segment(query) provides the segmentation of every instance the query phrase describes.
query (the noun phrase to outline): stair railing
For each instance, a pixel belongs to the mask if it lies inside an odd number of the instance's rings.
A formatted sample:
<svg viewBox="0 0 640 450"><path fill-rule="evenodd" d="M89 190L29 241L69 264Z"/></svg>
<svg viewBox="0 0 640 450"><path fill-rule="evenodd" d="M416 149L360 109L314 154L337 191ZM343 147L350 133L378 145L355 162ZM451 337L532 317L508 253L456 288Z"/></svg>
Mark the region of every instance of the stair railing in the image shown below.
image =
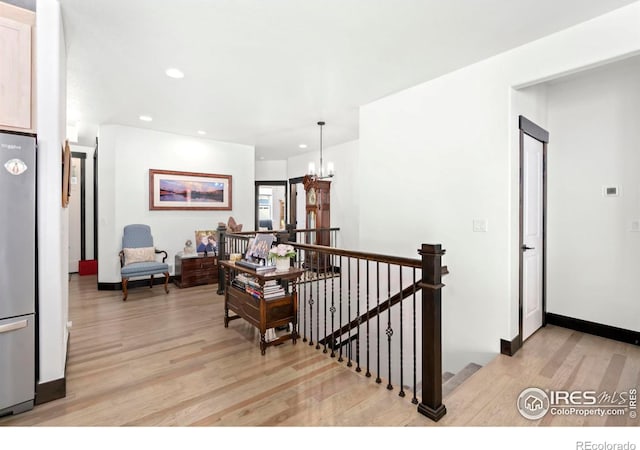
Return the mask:
<svg viewBox="0 0 640 450"><path fill-rule="evenodd" d="M420 413L436 421L445 415L446 409L442 402L441 287L441 276L449 271L441 265L444 252L440 245L423 244L419 250L420 259L407 258L291 242L298 253L295 263L298 267L307 269L298 286L298 330L303 342L333 357L369 377L374 377L376 383L386 382L386 388L392 391L397 383L399 396L405 397L406 376L411 376L412 395L411 401L417 405ZM422 384L422 401L418 402L417 391Z"/></svg>
<svg viewBox="0 0 640 450"><path fill-rule="evenodd" d="M418 251L420 259L393 256L314 245L293 241L301 236L304 241L310 230L297 231L290 228L286 231L275 231L278 242L287 242L295 248L297 255L293 262L295 266L306 269L298 284L298 334L302 342L334 358L368 377L375 377L375 383L382 384L385 379L387 389L392 390L397 383L399 397L406 397L405 386L410 386L412 403L417 405L418 412L437 422L447 412L442 400L442 275L449 272L442 264L442 257L445 253L440 244L422 244ZM256 232L226 233L226 229L218 228L219 255L223 260L233 253L244 254L249 240ZM422 400L418 400L417 391L421 384ZM218 293L224 293L224 285L220 282Z"/></svg>

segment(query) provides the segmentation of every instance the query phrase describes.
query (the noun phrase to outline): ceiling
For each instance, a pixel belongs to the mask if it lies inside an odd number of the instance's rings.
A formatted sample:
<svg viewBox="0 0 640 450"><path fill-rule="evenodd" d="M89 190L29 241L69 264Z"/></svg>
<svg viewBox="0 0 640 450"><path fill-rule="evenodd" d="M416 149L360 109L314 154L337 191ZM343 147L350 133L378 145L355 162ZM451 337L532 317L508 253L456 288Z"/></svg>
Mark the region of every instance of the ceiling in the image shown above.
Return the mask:
<svg viewBox="0 0 640 450"><path fill-rule="evenodd" d="M324 147L357 139L359 106L633 2L628 0L292 0L61 0L68 61L68 123L78 125L80 144L93 145L99 124L119 124L199 137L197 130L206 131L206 138L256 146L256 159L283 159L304 152L319 150L318 120L327 121L323 131ZM171 79L164 72L172 66L184 72L183 79ZM153 122L140 122L139 115L151 115ZM301 151L299 144L309 145Z"/></svg>

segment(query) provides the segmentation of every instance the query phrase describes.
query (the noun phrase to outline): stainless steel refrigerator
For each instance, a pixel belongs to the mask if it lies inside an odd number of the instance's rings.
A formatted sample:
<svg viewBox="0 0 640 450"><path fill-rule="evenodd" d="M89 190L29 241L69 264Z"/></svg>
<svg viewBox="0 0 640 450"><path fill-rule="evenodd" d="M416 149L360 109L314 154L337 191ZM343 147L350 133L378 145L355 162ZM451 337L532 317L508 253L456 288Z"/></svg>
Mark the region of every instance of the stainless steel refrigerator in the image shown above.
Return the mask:
<svg viewBox="0 0 640 450"><path fill-rule="evenodd" d="M0 416L19 413L33 408L35 387L36 299L36 138L30 135L14 134L0 132Z"/></svg>

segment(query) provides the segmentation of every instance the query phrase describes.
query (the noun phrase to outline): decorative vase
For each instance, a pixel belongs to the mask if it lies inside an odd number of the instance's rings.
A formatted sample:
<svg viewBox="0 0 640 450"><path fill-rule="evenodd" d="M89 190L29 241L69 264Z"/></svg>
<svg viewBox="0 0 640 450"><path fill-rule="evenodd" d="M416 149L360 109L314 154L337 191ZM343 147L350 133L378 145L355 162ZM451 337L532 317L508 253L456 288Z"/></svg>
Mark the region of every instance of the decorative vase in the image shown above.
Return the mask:
<svg viewBox="0 0 640 450"><path fill-rule="evenodd" d="M290 258L286 257L281 257L283 258L276 258L276 271L280 272L284 272L289 270L290 266Z"/></svg>

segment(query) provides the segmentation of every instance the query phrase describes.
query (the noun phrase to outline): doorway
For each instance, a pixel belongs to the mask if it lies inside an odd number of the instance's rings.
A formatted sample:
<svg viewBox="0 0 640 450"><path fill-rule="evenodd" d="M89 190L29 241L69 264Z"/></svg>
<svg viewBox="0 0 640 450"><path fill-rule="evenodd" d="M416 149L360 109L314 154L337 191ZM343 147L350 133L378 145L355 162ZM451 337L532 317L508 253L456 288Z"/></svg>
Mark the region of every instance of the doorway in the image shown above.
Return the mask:
<svg viewBox="0 0 640 450"><path fill-rule="evenodd" d="M86 197L85 191L86 168L85 162L86 158L86 154L81 152L72 152L70 180L69 223L69 250L68 273L78 273L79 269L79 261L86 259L86 248L85 244L86 230L86 209L85 205Z"/></svg>
<svg viewBox="0 0 640 450"><path fill-rule="evenodd" d="M292 224L294 229L302 229L306 228L305 210L306 200L303 182L304 177L297 177L289 179L290 201L290 208L289 223Z"/></svg>
<svg viewBox="0 0 640 450"><path fill-rule="evenodd" d="M255 181L255 231L268 230L282 230L286 228L287 212L287 181Z"/></svg>
<svg viewBox="0 0 640 450"><path fill-rule="evenodd" d="M523 342L545 324L546 300L546 223L547 191L546 180L548 132L523 116L519 116L520 144L520 176L519 277L519 333Z"/></svg>

